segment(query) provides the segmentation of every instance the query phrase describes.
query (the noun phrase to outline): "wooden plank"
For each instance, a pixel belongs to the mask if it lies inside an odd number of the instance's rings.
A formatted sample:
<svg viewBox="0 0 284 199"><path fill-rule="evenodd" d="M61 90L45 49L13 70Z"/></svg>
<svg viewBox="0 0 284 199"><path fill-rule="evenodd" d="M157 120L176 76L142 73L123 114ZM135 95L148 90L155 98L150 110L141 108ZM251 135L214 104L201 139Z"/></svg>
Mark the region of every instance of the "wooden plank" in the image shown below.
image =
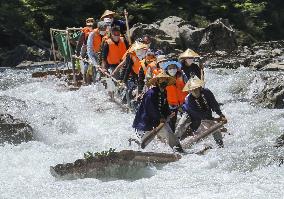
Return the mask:
<svg viewBox="0 0 284 199"><path fill-rule="evenodd" d="M48 75L58 75L62 74L65 75L69 74L73 74L73 70L69 68L66 68L62 69L53 69L45 71L40 71L32 73L32 77L35 78L44 77ZM74 71L77 73L77 70Z"/></svg>

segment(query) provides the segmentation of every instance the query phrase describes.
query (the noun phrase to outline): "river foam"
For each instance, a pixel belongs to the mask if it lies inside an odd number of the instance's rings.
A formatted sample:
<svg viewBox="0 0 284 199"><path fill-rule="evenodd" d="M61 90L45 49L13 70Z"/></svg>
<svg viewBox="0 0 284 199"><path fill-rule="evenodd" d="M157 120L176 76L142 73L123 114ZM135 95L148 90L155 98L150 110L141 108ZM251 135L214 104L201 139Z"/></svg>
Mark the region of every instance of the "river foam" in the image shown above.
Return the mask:
<svg viewBox="0 0 284 199"><path fill-rule="evenodd" d="M253 106L247 101L239 98L250 98L250 93L253 89L251 83L254 77L254 72L244 68L235 70L217 69L206 69L206 86L211 89L216 96L217 100L223 103L222 110L229 120L227 127L230 134L225 134L224 140L225 148L219 150L211 137L198 144L188 152L202 148L204 143L211 144L215 147L202 156L189 154L183 156L181 160L161 167L151 167L152 175L142 177L136 180L122 180L104 181L92 178L72 180L58 180L50 175L49 167L57 164L70 162L83 157L83 152L108 150L111 146L118 151L124 149L137 149L136 145L128 147L128 138L134 134L131 124L135 115L125 113L116 105L109 101L107 96L100 86L86 86L77 91L67 91L64 86L64 82L54 78L40 79L32 79L30 71L21 71L7 70L1 73L0 90L0 112L8 113L17 118L27 121L35 131L35 141L20 144L16 146L8 144L0 147L0 198L121 198L254 198L284 198L284 167L279 167L275 161L278 156L284 155L284 150L271 147L276 137L283 133L284 127L284 109L266 109ZM170 148L161 144L156 145L152 144L145 150L149 151L170 152Z"/></svg>

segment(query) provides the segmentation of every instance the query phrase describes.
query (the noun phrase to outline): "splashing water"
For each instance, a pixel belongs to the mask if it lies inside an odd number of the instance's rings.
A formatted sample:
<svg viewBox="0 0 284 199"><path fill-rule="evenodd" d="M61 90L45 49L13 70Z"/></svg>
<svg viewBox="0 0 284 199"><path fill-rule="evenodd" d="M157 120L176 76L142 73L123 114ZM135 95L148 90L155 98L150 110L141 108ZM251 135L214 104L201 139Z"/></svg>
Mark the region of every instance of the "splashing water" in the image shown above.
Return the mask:
<svg viewBox="0 0 284 199"><path fill-rule="evenodd" d="M240 100L240 97L250 99L255 86L253 81L256 73L245 68L235 70L221 69L206 69L206 86L212 90L218 101L224 104L221 108L229 121L227 127L230 134L225 134L224 140L225 148L220 149L216 147L203 156L189 154L184 156L177 162L166 165L161 168L150 168L154 174L134 181L120 180L106 181L90 178L67 181L54 179L49 172L49 167L61 163L71 162L83 157L83 153L87 151L100 151L115 148L119 151L123 149L137 149L136 145L128 147L128 140L134 133L131 127L134 115L121 112L120 108L110 102L104 90L99 86L86 86L77 91L69 91L63 87L64 82L54 78L40 79L31 79L31 71L22 71L6 70L0 74L0 113L8 113L19 119L25 120L33 127L35 135L35 141L14 145L6 144L0 147L0 198L267 198L284 198L284 167L279 167L275 161L277 157L284 156L284 150L271 147L274 141L284 130L284 111L280 109L265 109L252 106L245 100ZM169 148L161 144L152 144L145 150L149 151L172 152ZM196 145L192 150L202 148L204 143L215 144L211 136L204 141Z"/></svg>

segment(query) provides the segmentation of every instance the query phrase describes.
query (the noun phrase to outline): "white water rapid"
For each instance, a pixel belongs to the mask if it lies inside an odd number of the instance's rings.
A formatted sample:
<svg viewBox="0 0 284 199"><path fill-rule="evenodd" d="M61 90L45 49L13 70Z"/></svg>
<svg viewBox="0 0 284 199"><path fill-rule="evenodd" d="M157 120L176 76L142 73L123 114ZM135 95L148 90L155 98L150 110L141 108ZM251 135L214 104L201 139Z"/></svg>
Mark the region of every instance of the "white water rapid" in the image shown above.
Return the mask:
<svg viewBox="0 0 284 199"><path fill-rule="evenodd" d="M221 149L217 148L211 136L187 151L196 151L204 147L204 144L211 144L215 147L202 156L192 154L184 155L179 161L160 167L152 167L133 180L115 180L107 181L91 178L72 180L57 180L49 173L49 167L61 163L73 162L77 159L83 158L83 153L89 151L93 152L107 150L111 147L119 151L125 149L139 149L134 145L129 147L127 139L135 133L131 127L134 115L125 113L115 104L109 102L106 92L94 85L83 87L77 91L69 91L63 86L63 82L55 78L39 79L31 79L31 71L18 71L8 69L0 73L0 113L7 113L17 118L28 122L34 130L35 141L24 143L17 145L5 144L0 146L0 199L23 198L33 199L42 198L74 199L97 198L164 198L194 198L198 199L209 198L284 199L284 166L279 167L275 157L284 156L284 148L277 149L272 147L276 138L284 132L284 109L266 109L250 105L248 101L257 85L250 83L257 73L244 68L240 68L236 70L222 69L206 69L206 86L212 90L218 101L225 104L220 108L228 119L227 129L230 134L226 133L224 139L225 148ZM145 151L172 152L169 148L161 144L151 144ZM239 100L244 98L248 100Z"/></svg>

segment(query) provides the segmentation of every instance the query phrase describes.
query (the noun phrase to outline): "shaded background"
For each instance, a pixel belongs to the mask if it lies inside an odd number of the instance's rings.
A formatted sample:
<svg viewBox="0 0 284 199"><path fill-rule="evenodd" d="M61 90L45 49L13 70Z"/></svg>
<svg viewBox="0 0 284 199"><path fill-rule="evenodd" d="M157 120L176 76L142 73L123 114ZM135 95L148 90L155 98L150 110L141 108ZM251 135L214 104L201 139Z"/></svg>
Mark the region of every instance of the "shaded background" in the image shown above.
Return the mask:
<svg viewBox="0 0 284 199"><path fill-rule="evenodd" d="M221 17L229 20L233 27L238 30L238 40L239 44L248 44L254 41L276 40L283 39L284 31L284 15L283 0L148 0L83 0L13 0L5 1L1 0L0 7L0 53L12 49L19 44L34 45L49 47L49 27L64 29L66 27L78 27L83 26L86 18L89 17L99 18L105 9L115 10L118 14L117 18L123 18L123 9L126 8L129 13L129 17L130 25L138 22L149 23L162 19L171 15L179 16L188 21L195 26L204 27L216 19Z"/></svg>

